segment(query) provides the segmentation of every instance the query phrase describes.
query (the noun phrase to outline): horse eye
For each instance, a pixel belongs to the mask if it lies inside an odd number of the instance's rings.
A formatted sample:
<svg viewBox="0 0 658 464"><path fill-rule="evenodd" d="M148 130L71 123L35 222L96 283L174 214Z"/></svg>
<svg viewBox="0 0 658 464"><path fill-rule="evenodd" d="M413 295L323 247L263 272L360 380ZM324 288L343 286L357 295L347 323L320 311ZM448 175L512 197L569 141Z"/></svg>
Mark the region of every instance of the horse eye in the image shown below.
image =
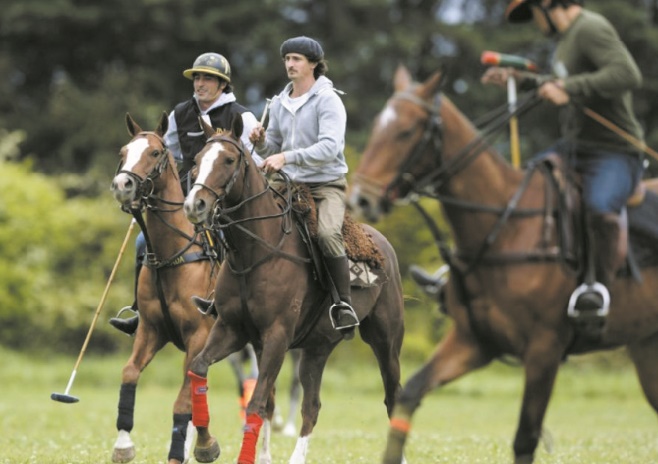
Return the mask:
<svg viewBox="0 0 658 464"><path fill-rule="evenodd" d="M159 155L160 154L159 150L153 150L151 154L152 157L157 158Z"/></svg>
<svg viewBox="0 0 658 464"><path fill-rule="evenodd" d="M404 130L398 133L398 139L403 140L407 140L411 138L414 134L415 132L415 128L409 128L411 129Z"/></svg>
<svg viewBox="0 0 658 464"><path fill-rule="evenodd" d="M234 157L227 157L226 159L226 163L227 165L231 165L235 163L236 162L236 158Z"/></svg>

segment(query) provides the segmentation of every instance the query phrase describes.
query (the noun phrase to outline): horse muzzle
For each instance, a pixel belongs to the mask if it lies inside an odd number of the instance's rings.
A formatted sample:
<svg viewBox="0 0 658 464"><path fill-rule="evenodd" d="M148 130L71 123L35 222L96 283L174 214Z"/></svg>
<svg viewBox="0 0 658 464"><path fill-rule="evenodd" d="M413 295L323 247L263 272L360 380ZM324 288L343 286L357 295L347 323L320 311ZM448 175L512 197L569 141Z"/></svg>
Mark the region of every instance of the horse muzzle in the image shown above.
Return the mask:
<svg viewBox="0 0 658 464"><path fill-rule="evenodd" d="M204 199L195 195L191 195L186 198L183 207L186 215L189 221L193 224L202 224L208 220L211 208L211 204Z"/></svg>
<svg viewBox="0 0 658 464"><path fill-rule="evenodd" d="M127 206L137 201L138 185L132 177L124 173L119 173L113 180L111 184L111 191L116 201L122 205Z"/></svg>
<svg viewBox="0 0 658 464"><path fill-rule="evenodd" d="M364 190L363 191L358 184L353 186L347 200L349 210L358 216L362 217L371 222L377 222L381 217L389 212L391 208L390 205L386 198Z"/></svg>

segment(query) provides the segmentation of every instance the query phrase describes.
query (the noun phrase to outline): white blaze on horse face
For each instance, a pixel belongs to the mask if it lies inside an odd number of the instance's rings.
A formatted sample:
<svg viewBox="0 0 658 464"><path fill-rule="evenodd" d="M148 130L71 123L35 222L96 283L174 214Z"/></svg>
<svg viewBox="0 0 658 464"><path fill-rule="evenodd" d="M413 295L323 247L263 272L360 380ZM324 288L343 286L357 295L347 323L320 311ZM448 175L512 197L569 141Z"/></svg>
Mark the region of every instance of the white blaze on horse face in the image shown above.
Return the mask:
<svg viewBox="0 0 658 464"><path fill-rule="evenodd" d="M127 149L126 160L121 170L132 171L141 158L143 152L148 148L149 144L146 138L141 138L132 142L127 145Z"/></svg>
<svg viewBox="0 0 658 464"><path fill-rule="evenodd" d="M214 143L203 156L199 167L197 181L201 183L206 183L208 178L212 172L213 166L215 162L219 157L222 151L224 151L223 145L219 143Z"/></svg>
<svg viewBox="0 0 658 464"><path fill-rule="evenodd" d="M378 125L381 130L385 129L390 125L394 123L397 119L397 114L395 110L391 106L387 106L381 113L379 118Z"/></svg>

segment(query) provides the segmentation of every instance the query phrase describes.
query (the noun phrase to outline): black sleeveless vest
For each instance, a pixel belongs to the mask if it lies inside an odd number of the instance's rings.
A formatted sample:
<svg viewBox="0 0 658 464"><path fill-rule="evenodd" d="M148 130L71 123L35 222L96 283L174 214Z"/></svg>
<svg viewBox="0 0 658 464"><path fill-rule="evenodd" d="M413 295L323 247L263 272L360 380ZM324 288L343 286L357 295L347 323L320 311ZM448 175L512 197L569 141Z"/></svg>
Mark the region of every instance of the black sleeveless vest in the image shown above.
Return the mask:
<svg viewBox="0 0 658 464"><path fill-rule="evenodd" d="M200 111L194 98L190 99L175 106L174 113L177 127L177 131L183 159L183 163L181 169L181 173L186 173L192 168L194 158L198 152L202 150L206 142L206 138L198 120L200 115ZM210 110L212 111L208 112L213 129L219 129L230 130L233 117L236 114L241 114L249 110L236 102L232 102Z"/></svg>

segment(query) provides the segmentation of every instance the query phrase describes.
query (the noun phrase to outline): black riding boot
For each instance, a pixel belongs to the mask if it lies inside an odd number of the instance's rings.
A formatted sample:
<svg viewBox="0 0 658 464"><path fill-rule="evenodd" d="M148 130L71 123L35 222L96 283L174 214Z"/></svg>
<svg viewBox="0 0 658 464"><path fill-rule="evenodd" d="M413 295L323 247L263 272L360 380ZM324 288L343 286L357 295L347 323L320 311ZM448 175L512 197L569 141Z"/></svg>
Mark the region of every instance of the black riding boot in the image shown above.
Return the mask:
<svg viewBox="0 0 658 464"><path fill-rule="evenodd" d="M110 325L111 325L122 332L130 336L134 336L139 323L139 317L137 305L137 299L136 295L137 291L137 283L139 278L139 274L142 266L142 259L138 258L135 270L135 299L132 305L122 308L117 314L117 315L109 320ZM120 317L124 311L129 311L134 313L135 315L126 319Z"/></svg>
<svg viewBox="0 0 658 464"><path fill-rule="evenodd" d="M330 309L330 314L333 326L342 333L346 339L351 339L354 334L354 327L359 325L359 320L354 310L351 305L349 261L346 255L336 257L325 257L326 266L341 301L334 304Z"/></svg>
<svg viewBox="0 0 658 464"><path fill-rule="evenodd" d="M604 309L605 301L609 299L608 289L622 263L623 252L619 248L622 229L619 215L612 213L592 216L590 220L590 238L593 243L591 248L594 252L594 264L597 283L603 285L598 290L594 288L585 290L578 298L575 305L576 309L585 311L600 310Z"/></svg>

